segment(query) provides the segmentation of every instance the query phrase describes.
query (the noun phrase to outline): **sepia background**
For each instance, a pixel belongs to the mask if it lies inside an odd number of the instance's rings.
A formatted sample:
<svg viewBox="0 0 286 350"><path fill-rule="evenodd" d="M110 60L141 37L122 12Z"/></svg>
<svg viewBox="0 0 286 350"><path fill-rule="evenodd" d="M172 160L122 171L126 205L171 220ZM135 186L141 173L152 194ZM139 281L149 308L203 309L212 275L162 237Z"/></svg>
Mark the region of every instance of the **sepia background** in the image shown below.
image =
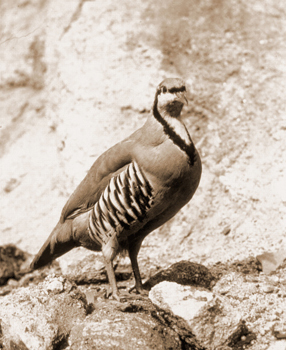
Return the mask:
<svg viewBox="0 0 286 350"><path fill-rule="evenodd" d="M156 87L165 77L182 77L187 82L189 104L183 109L184 121L201 155L203 167L201 183L192 201L183 208L177 216L145 239L139 254L139 264L145 277L153 270L184 259L210 266L218 262L227 263L249 259L263 253L286 249L286 98L286 8L284 0L192 0L165 1L137 0L111 1L1 0L0 5L0 152L1 160L0 183L0 245L12 243L33 255L37 252L57 222L63 205L99 155L111 146L129 135L143 124L152 106ZM88 253L80 248L78 253L70 253L60 259L67 261Z"/></svg>

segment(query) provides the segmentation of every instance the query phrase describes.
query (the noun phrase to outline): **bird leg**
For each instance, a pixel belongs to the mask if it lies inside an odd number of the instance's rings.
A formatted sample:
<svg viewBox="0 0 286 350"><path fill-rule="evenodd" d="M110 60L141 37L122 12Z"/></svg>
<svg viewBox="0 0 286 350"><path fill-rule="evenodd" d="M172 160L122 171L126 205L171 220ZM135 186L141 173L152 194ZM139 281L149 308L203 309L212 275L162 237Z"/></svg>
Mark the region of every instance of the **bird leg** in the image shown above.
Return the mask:
<svg viewBox="0 0 286 350"><path fill-rule="evenodd" d="M105 258L105 264L108 278L111 290L112 291L107 291L107 296L108 298L111 294L113 298L118 301L122 301L120 299L119 291L117 286L115 274L112 261L107 261Z"/></svg>
<svg viewBox="0 0 286 350"><path fill-rule="evenodd" d="M119 292L117 285L116 280L113 264L113 260L115 257L117 253L119 245L116 237L111 238L107 243L102 246L102 251L105 262L106 269L109 282L111 288L111 292L107 292L107 297L111 296L118 301L120 301L120 297Z"/></svg>
<svg viewBox="0 0 286 350"><path fill-rule="evenodd" d="M138 294L144 295L148 294L148 291L144 289L139 269L137 258L138 253L141 246L142 240L141 240L129 245L129 255L131 262L132 267L135 280L135 286L130 289L129 293L135 289Z"/></svg>

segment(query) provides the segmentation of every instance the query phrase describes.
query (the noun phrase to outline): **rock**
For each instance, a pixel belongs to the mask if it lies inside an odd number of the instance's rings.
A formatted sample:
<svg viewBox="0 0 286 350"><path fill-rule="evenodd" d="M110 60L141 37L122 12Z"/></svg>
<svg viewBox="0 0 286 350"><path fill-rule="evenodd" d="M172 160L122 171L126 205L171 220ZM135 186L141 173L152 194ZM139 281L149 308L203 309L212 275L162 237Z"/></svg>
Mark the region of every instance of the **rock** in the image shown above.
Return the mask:
<svg viewBox="0 0 286 350"><path fill-rule="evenodd" d="M251 343L250 342L257 337L249 331L240 313L233 309L227 297L219 297L221 298L216 298L206 305L201 311L189 324L197 338L202 344L208 348L212 346L215 348L219 348L223 346L240 349L243 345ZM241 337L245 336L245 338Z"/></svg>
<svg viewBox="0 0 286 350"><path fill-rule="evenodd" d="M282 249L281 250L274 252L266 252L262 254L257 256L257 260L261 263L262 267L262 271L266 274L269 274L277 269L282 263L286 257L286 250Z"/></svg>
<svg viewBox="0 0 286 350"><path fill-rule="evenodd" d="M267 350L286 350L286 341L282 340L283 341L276 341L271 343L271 344Z"/></svg>
<svg viewBox="0 0 286 350"><path fill-rule="evenodd" d="M18 179L12 178L7 182L7 183L4 188L4 190L7 194L8 193L12 191L18 186L20 185L20 181Z"/></svg>
<svg viewBox="0 0 286 350"><path fill-rule="evenodd" d="M75 349L88 350L93 348L100 349L167 349L179 349L186 348L196 350L203 350L185 321L177 317L170 312L158 308L148 299L137 297L123 304L113 300L94 299L92 290L88 290L84 293L85 286L81 286L83 292L72 282L61 276L53 275L48 276L43 282L14 290L10 294L0 298L0 341L1 347L7 350L17 349L34 350L50 350L67 348L71 350Z"/></svg>
<svg viewBox="0 0 286 350"><path fill-rule="evenodd" d="M274 291L274 287L271 285L267 284L262 287L262 291L265 293L273 293Z"/></svg>
<svg viewBox="0 0 286 350"><path fill-rule="evenodd" d="M271 282L274 286L275 284L275 286L279 284L280 280L278 276L274 275L270 276L269 277L269 282Z"/></svg>
<svg viewBox="0 0 286 350"><path fill-rule="evenodd" d="M19 283L18 281L12 278L8 280L7 285L13 287L18 287Z"/></svg>
<svg viewBox="0 0 286 350"><path fill-rule="evenodd" d="M47 282L47 283L46 287L47 291L51 291L55 293L59 293L63 291L64 289L64 287L62 281L61 281L57 279L53 279L53 280Z"/></svg>
<svg viewBox="0 0 286 350"><path fill-rule="evenodd" d="M174 314L179 316L183 318L188 322L192 320L200 311L207 303L213 299L213 295L210 291L202 289L197 288L192 286L183 286L173 282L164 281L152 288L149 294L149 297L153 303L161 308L171 310Z"/></svg>
<svg viewBox="0 0 286 350"><path fill-rule="evenodd" d="M222 234L226 236L231 232L231 227L232 226L229 225L225 226L221 233Z"/></svg>
<svg viewBox="0 0 286 350"><path fill-rule="evenodd" d="M181 317L187 322L190 328L200 343L207 348L219 348L223 346L227 349L237 346L242 346L251 342L256 336L249 331L239 312L234 309L227 297L215 297L209 290L197 287L189 286L182 286L175 283L167 282L162 282L151 289L149 296L152 301L161 308L168 310Z"/></svg>
<svg viewBox="0 0 286 350"><path fill-rule="evenodd" d="M63 273L69 280L73 281L77 284L81 284L102 283L108 282L105 266L103 262L102 255L95 253L91 253L84 249L74 254L73 260L69 260L65 257L59 260L60 266ZM115 272L117 281L126 280L130 278L132 274L131 267L122 266L120 263L116 266L115 264Z"/></svg>
<svg viewBox="0 0 286 350"><path fill-rule="evenodd" d="M49 281L45 281L37 286L32 286L15 290L0 299L0 313L2 336L2 341L4 348L8 350L13 349L46 350L55 348L57 343L59 346L65 342L72 326L75 321L84 319L86 312L86 301L84 295L73 285L69 282L65 282L65 292L60 294L48 293L46 288Z"/></svg>
<svg viewBox="0 0 286 350"><path fill-rule="evenodd" d="M93 348L98 350L113 349L123 350L144 349L159 349L163 350L168 349L176 349L180 350L182 347L182 341L177 333L165 324L163 325L155 318L151 314L148 302L141 306L141 313L139 307L135 308L137 312L121 312L117 306L118 302L112 302L109 300L96 303L94 312L86 317L86 319L77 323L72 329L69 338L70 350L88 350ZM153 308L150 302L150 307Z"/></svg>
<svg viewBox="0 0 286 350"><path fill-rule="evenodd" d="M22 266L30 255L13 245L14 244L9 244L4 246L0 246L0 285L5 284L10 278L18 279L20 278L19 274Z"/></svg>
<svg viewBox="0 0 286 350"><path fill-rule="evenodd" d="M87 290L85 290L85 293L88 305L89 304L93 304L99 300L105 300L107 296L107 293L106 288L92 286L92 287Z"/></svg>
<svg viewBox="0 0 286 350"><path fill-rule="evenodd" d="M286 329L285 324L277 322L277 323L274 324L272 328L272 332L276 339L286 339Z"/></svg>
<svg viewBox="0 0 286 350"><path fill-rule="evenodd" d="M145 282L144 287L150 290L153 287L157 284L163 281L175 282L184 285L194 285L203 287L210 288L214 282L215 278L209 270L209 269L204 266L203 265L187 261L181 261L172 265L168 268L164 270L160 271Z"/></svg>

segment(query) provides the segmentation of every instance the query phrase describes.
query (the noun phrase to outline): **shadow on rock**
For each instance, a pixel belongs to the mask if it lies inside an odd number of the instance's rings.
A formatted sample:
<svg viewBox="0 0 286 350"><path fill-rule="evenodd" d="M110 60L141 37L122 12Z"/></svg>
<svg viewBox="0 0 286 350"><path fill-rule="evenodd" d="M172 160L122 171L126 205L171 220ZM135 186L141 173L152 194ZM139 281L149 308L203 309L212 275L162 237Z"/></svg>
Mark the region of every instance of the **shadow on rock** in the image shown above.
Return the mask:
<svg viewBox="0 0 286 350"><path fill-rule="evenodd" d="M0 285L6 284L9 279L16 279L16 280L20 279L23 274L22 271L26 268L27 264L26 263L28 259L31 255L23 251L12 244L9 244L4 246L0 246Z"/></svg>
<svg viewBox="0 0 286 350"><path fill-rule="evenodd" d="M206 288L211 288L215 283L215 278L207 267L203 266L203 265L187 261L181 261L172 265L168 268L164 270L160 271L145 282L144 287L149 290L157 284L164 281L175 282L182 285L189 285L198 286Z"/></svg>

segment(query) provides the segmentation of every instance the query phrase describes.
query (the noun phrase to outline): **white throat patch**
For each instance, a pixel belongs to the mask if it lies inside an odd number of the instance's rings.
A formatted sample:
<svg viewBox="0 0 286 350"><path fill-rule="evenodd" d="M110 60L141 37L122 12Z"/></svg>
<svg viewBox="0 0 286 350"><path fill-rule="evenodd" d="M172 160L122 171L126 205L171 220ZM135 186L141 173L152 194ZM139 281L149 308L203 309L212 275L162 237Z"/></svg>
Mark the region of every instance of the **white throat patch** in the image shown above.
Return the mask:
<svg viewBox="0 0 286 350"><path fill-rule="evenodd" d="M162 114L162 118L164 118L169 125L175 132L186 144L186 145L190 145L192 142L190 138L189 134L185 126L180 120L180 119L164 115L164 117Z"/></svg>

